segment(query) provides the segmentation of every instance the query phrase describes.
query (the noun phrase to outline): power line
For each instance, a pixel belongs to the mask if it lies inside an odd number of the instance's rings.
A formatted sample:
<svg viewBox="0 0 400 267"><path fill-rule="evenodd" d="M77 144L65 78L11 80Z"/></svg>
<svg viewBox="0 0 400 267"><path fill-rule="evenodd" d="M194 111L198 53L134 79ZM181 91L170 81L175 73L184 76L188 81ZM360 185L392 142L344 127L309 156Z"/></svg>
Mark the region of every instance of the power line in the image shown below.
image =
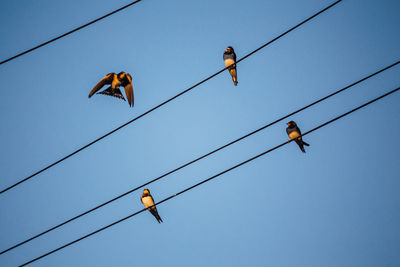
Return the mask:
<svg viewBox="0 0 400 267"><path fill-rule="evenodd" d="M338 90L303 107L278 119L259 128L218 148L182 165L151 180L124 193L118 196L78 215L63 222L40 233L13 246L0 252L0 255L18 247L39 237L64 225L79 218L115 201L144 187L169 175L194 163L230 146L250 136L275 124L306 109L348 89L372 77L397 65L400 63L400 60L375 72L343 88Z"/></svg>
<svg viewBox="0 0 400 267"><path fill-rule="evenodd" d="M8 187L0 191L0 195L1 194L30 179L35 176L67 159L101 140L119 130L146 115L150 113L180 96L190 91L196 87L225 71L229 66L224 68L187 89L156 106L127 122L98 138L86 145L78 149L66 156L62 158L40 170L31 175ZM243 60L269 45L310 20L317 16L326 11L337 4L343 0L339 0L311 16L295 26L278 36L273 39L265 44L254 50L237 61L237 63Z"/></svg>
<svg viewBox="0 0 400 267"><path fill-rule="evenodd" d="M160 201L153 205L158 205L199 186L241 166L246 164L258 158L279 148L293 141L294 140L288 140L274 147L240 163L226 170L221 172L198 183L183 190ZM24 266L34 262L55 252L71 245L93 235L119 223L139 214L140 213L146 210L146 207L136 212L117 221L88 234L73 241L55 249L19 266ZM349 111L326 122L308 131L300 136L304 136L309 134L331 123L352 113L375 102L400 90L400 87L397 88L382 95Z"/></svg>
<svg viewBox="0 0 400 267"><path fill-rule="evenodd" d="M137 0L135 1L109 13L86 24L76 28L70 31L52 39L34 47L18 54L14 56L0 62L0 65L17 58L21 56L31 52L39 48L49 44L57 40L67 36L90 25L106 18L107 17L112 15L129 7L143 0Z"/></svg>

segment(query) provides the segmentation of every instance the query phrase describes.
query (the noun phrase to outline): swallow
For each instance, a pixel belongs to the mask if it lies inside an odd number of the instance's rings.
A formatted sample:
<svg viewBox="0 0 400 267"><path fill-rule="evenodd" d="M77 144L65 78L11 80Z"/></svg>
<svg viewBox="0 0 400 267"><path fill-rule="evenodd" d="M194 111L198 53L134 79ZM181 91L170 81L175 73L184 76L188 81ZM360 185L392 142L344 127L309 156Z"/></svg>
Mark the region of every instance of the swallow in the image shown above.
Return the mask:
<svg viewBox="0 0 400 267"><path fill-rule="evenodd" d="M294 121L291 121L287 123L288 127L287 126L286 131L290 139L294 140L300 148L303 153L305 153L304 145L307 146L309 146L309 144L303 141L301 136L301 132L297 125Z"/></svg>
<svg viewBox="0 0 400 267"><path fill-rule="evenodd" d="M144 189L143 193L140 198L142 203L148 211L150 211L153 216L157 219L158 223L159 223L163 222L161 218L158 213L156 206L154 206L154 200L150 193L151 192L147 189Z"/></svg>
<svg viewBox="0 0 400 267"><path fill-rule="evenodd" d="M90 92L88 97L91 97L105 85L111 85L108 88L98 93L99 94L109 95L115 97L119 98L125 101L125 99L120 90L120 86L123 86L125 89L125 93L129 104L132 108L134 104L134 99L132 82L132 78L129 73L121 72L117 74L115 73L110 73L103 77Z"/></svg>
<svg viewBox="0 0 400 267"><path fill-rule="evenodd" d="M228 46L223 55L224 62L226 67L230 67L228 69L232 78L234 84L236 87L238 83L237 79L236 62L236 55L233 48L230 46Z"/></svg>

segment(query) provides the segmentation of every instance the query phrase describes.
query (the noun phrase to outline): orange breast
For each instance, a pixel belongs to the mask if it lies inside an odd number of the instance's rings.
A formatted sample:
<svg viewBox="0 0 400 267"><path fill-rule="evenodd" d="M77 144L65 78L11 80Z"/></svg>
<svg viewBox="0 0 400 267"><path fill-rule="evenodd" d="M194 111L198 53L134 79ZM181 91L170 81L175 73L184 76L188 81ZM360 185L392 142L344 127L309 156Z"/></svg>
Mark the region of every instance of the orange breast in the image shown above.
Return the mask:
<svg viewBox="0 0 400 267"><path fill-rule="evenodd" d="M299 132L295 131L294 131L290 133L289 136L290 139L294 139L300 136Z"/></svg>

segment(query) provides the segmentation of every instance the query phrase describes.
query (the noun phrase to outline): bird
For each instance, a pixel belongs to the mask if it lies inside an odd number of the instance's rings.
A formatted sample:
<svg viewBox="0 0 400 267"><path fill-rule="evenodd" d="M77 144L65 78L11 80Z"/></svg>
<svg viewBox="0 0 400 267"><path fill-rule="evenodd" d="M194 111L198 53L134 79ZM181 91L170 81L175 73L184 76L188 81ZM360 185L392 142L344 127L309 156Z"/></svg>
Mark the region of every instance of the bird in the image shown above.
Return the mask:
<svg viewBox="0 0 400 267"><path fill-rule="evenodd" d="M143 193L140 198L142 203L153 216L157 219L158 223L164 222L163 221L159 215L156 207L154 204L154 200L150 193L149 189L145 189L144 188Z"/></svg>
<svg viewBox="0 0 400 267"><path fill-rule="evenodd" d="M302 137L301 136L301 132L297 125L294 121L291 121L287 123L288 127L287 126L286 131L290 139L294 140L300 148L303 153L305 153L304 145L307 146L309 146L309 144L303 141Z"/></svg>
<svg viewBox="0 0 400 267"><path fill-rule="evenodd" d="M115 73L109 73L98 82L89 94L88 98L91 97L105 85L111 85L108 88L98 93L98 94L102 94L111 96L119 98L125 101L125 99L120 90L119 87L122 86L125 88L125 93L129 104L132 108L134 105L134 98L132 82L132 78L130 74L125 72L121 72L117 74Z"/></svg>
<svg viewBox="0 0 400 267"><path fill-rule="evenodd" d="M230 46L228 46L223 55L224 62L226 67L230 67L228 69L232 78L234 84L236 87L238 83L237 79L236 62L236 55L233 48Z"/></svg>

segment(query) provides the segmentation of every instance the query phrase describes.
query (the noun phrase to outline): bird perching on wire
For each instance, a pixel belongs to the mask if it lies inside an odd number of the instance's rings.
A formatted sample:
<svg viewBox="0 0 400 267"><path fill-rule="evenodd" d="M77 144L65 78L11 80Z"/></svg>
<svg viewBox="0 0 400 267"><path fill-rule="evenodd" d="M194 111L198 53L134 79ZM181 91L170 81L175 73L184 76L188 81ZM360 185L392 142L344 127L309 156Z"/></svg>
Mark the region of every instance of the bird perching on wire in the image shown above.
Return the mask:
<svg viewBox="0 0 400 267"><path fill-rule="evenodd" d="M153 198L151 195L149 190L148 189L144 189L143 193L140 198L142 203L149 212L155 217L158 222L159 223L163 222L163 221L159 215Z"/></svg>
<svg viewBox="0 0 400 267"><path fill-rule="evenodd" d="M228 67L229 72L232 77L233 82L236 87L238 83L237 79L236 60L236 55L233 48L230 46L228 46L223 55L224 62L226 67Z"/></svg>
<svg viewBox="0 0 400 267"><path fill-rule="evenodd" d="M307 153L306 152L304 148L304 144L306 146L309 146L309 144L305 142L302 138L300 129L294 121L291 121L287 123L288 127L287 126L286 131L290 139L294 140L297 144L303 153Z"/></svg>
<svg viewBox="0 0 400 267"><path fill-rule="evenodd" d="M125 101L125 99L119 88L123 86L125 90L126 97L130 106L133 107L134 105L134 98L132 82L132 78L130 74L123 72L117 73L119 74L114 73L110 73L103 77L90 92L88 98L92 97L97 91L98 93L96 94L102 94L111 96L119 98ZM110 85L108 88L100 92L98 92L104 85Z"/></svg>

